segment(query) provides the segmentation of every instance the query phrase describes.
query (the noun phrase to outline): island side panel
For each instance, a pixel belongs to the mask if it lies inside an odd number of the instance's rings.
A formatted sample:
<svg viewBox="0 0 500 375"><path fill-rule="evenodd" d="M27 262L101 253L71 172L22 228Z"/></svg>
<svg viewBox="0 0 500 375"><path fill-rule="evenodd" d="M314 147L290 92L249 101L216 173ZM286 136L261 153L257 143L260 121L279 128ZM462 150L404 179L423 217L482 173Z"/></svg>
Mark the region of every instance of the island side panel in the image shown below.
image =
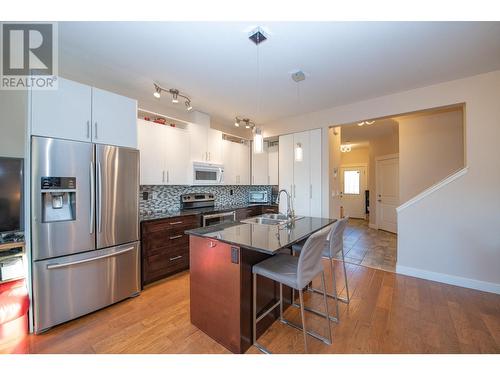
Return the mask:
<svg viewBox="0 0 500 375"><path fill-rule="evenodd" d="M190 311L192 324L234 353L242 353L240 329L240 263L236 264L231 261L231 245L214 240L190 235Z"/></svg>

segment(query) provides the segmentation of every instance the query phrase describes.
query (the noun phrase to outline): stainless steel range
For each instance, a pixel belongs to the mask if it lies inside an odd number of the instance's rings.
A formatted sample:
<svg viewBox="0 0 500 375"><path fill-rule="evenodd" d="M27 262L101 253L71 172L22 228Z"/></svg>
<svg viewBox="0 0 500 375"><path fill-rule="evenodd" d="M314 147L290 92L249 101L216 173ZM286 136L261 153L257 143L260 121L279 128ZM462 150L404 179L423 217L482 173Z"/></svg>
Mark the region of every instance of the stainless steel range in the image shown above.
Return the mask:
<svg viewBox="0 0 500 375"><path fill-rule="evenodd" d="M194 193L190 194L185 194L181 195L181 210L197 210L202 212L202 227L219 224L226 222L234 222L236 219L236 211L222 212L215 212L215 198L213 194L209 193Z"/></svg>

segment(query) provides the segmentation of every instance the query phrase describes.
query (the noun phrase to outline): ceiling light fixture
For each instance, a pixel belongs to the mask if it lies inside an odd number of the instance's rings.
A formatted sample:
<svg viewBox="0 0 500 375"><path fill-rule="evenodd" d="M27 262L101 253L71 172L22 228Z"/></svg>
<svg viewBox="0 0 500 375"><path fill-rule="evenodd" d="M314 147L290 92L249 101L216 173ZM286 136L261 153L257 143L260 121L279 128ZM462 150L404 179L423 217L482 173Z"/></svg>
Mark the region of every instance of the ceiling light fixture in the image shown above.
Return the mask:
<svg viewBox="0 0 500 375"><path fill-rule="evenodd" d="M259 154L259 153L263 153L264 145L262 131L260 128L255 128L255 131L253 143L254 149L254 153Z"/></svg>
<svg viewBox="0 0 500 375"><path fill-rule="evenodd" d="M161 98L161 94L163 91L166 92L170 93L172 96L172 103L176 104L179 103L179 97L185 99L185 106L187 111L193 110L192 109L191 100L187 95L180 93L178 89L166 89L155 83L153 83L154 85L155 90L153 93L154 97L158 99Z"/></svg>
<svg viewBox="0 0 500 375"><path fill-rule="evenodd" d="M350 150L352 149L350 144L345 144L340 146L340 151L343 153L352 151Z"/></svg>
<svg viewBox="0 0 500 375"><path fill-rule="evenodd" d="M234 125L237 127L239 127L241 123L243 123L246 129L254 129L256 125L255 124L254 122L247 118L241 118L237 116L236 118L235 116L235 121Z"/></svg>
<svg viewBox="0 0 500 375"><path fill-rule="evenodd" d="M376 121L372 120L374 121L363 121L358 123L357 125L359 126L370 125L374 123Z"/></svg>

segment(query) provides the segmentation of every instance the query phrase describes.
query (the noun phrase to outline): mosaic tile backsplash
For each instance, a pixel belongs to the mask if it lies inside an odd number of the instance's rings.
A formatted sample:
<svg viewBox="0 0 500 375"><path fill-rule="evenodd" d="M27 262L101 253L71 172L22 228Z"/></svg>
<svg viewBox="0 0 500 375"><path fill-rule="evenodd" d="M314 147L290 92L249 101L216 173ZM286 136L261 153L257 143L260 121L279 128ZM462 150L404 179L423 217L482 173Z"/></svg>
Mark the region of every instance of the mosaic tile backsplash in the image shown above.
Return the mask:
<svg viewBox="0 0 500 375"><path fill-rule="evenodd" d="M163 185L141 185L139 198L141 214L165 212L166 211L176 211L180 209L180 195L190 193L213 193L216 199L215 204L219 206L227 206L244 204L248 203L248 191L268 191L268 196L272 198L272 186L225 185L226 186L207 186ZM143 192L148 192L148 200L143 199ZM153 192L156 193L156 198L153 200Z"/></svg>

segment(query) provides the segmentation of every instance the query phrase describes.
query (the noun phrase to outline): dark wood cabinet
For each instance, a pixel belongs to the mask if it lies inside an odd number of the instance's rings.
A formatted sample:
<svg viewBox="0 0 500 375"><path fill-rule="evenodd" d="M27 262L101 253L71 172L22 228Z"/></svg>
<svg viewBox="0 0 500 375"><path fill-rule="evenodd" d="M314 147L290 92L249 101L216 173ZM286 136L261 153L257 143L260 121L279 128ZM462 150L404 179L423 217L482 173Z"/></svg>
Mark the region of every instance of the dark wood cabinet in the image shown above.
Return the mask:
<svg viewBox="0 0 500 375"><path fill-rule="evenodd" d="M243 220L247 218L256 216L267 213L278 213L278 206L266 205L255 205L257 206L252 206L236 210L236 220L238 221Z"/></svg>
<svg viewBox="0 0 500 375"><path fill-rule="evenodd" d="M190 215L152 221L146 221L141 224L141 241L142 263L142 285L145 285L189 268L189 236L185 235L185 230L196 228L200 226L200 217L197 215Z"/></svg>

